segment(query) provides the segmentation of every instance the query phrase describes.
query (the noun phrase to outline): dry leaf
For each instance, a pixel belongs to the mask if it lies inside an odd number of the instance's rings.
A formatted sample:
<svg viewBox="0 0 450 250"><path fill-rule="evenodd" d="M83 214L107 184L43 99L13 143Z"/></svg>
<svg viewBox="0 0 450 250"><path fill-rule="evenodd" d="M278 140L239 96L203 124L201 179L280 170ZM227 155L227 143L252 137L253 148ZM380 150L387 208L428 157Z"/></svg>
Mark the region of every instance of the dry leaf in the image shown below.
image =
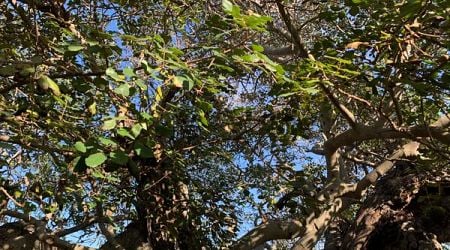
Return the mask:
<svg viewBox="0 0 450 250"><path fill-rule="evenodd" d="M416 142L411 142L403 146L403 150L405 157L416 156L419 154L418 149L420 145L420 143Z"/></svg>
<svg viewBox="0 0 450 250"><path fill-rule="evenodd" d="M357 42L352 42L346 45L345 48L348 49L358 49L359 46L367 46L371 45L367 42L363 42L355 41Z"/></svg>

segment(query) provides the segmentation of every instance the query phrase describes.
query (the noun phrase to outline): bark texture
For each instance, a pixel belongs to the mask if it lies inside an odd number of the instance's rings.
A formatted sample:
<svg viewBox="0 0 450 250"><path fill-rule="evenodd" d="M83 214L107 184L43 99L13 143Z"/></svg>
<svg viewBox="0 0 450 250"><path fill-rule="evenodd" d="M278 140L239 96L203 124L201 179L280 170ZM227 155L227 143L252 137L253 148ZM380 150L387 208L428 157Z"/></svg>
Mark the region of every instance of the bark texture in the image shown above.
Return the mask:
<svg viewBox="0 0 450 250"><path fill-rule="evenodd" d="M16 250L23 249L46 249L45 247L41 248L37 238L33 233L34 229L30 227L27 227L26 223L20 222L13 222L5 224L0 227L0 248L3 249L18 249Z"/></svg>
<svg viewBox="0 0 450 250"><path fill-rule="evenodd" d="M342 249L375 249L379 250L386 249L442 249L441 243L450 241L450 168L445 168L434 171L427 171L410 163L401 163L396 166L394 170L380 180L358 213L355 221L344 237Z"/></svg>

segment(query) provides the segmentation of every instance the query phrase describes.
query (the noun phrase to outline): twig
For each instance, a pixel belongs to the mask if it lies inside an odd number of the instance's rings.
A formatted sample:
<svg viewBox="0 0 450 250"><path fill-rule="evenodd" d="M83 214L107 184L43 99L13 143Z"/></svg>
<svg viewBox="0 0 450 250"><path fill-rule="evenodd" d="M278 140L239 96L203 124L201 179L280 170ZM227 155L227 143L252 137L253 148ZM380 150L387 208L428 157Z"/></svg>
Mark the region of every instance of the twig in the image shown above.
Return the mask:
<svg viewBox="0 0 450 250"><path fill-rule="evenodd" d="M356 129L357 125L356 120L352 112L349 110L341 103L339 101L333 94L325 85L323 82L319 82L319 85L333 104L339 111L344 117L353 129Z"/></svg>
<svg viewBox="0 0 450 250"><path fill-rule="evenodd" d="M14 202L14 204L15 204L20 207L24 207L24 204L20 203L13 197L7 192L7 190L2 187L0 187L0 191L4 193L7 197L8 198Z"/></svg>
<svg viewBox="0 0 450 250"><path fill-rule="evenodd" d="M276 3L281 16L288 29L292 36L292 39L294 43L296 48L299 50L298 53L300 57L304 58L308 58L308 53L303 44L297 30L294 26L290 18L290 16L286 11L284 5L283 5L281 0L277 0Z"/></svg>

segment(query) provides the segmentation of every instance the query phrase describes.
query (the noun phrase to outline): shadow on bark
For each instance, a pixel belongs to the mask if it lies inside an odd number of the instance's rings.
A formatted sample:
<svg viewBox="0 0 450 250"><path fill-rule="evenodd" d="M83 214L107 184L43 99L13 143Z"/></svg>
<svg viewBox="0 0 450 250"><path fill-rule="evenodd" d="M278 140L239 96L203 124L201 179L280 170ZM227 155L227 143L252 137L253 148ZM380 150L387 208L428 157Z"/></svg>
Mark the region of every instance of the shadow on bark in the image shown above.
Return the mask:
<svg viewBox="0 0 450 250"><path fill-rule="evenodd" d="M450 242L450 168L443 168L438 170L428 171L415 165L405 162L397 165L393 170L380 180L359 211L353 224L344 235L342 249L372 249L376 250L391 249L442 249L441 243Z"/></svg>
<svg viewBox="0 0 450 250"><path fill-rule="evenodd" d="M26 223L21 221L16 221L18 222L14 222L3 224L0 228L0 249L10 250L57 250L61 248L54 247L38 240L38 238L35 234L35 226Z"/></svg>

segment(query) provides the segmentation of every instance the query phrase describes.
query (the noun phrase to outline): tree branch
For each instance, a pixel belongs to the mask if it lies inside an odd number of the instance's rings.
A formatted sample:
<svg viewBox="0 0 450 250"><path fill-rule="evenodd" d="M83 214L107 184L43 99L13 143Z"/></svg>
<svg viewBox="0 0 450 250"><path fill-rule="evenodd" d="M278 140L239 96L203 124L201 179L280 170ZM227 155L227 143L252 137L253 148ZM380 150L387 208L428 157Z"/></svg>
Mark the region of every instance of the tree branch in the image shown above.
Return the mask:
<svg viewBox="0 0 450 250"><path fill-rule="evenodd" d="M5 210L0 211L0 216L7 216L16 218L28 223L30 223L36 227L36 231L34 233L38 240L47 244L63 248L64 249L89 250L96 250L93 248L87 247L80 245L72 244L53 235L45 232L45 222L37 219L27 214L22 213L15 211Z"/></svg>
<svg viewBox="0 0 450 250"><path fill-rule="evenodd" d="M286 46L278 48L268 47L264 47L264 54L270 57L279 57L291 55L296 53L294 46Z"/></svg>
<svg viewBox="0 0 450 250"><path fill-rule="evenodd" d="M13 201L14 204L19 207L24 207L24 205L20 203L10 195L6 189L2 187L0 187L0 191L10 200Z"/></svg>
<svg viewBox="0 0 450 250"><path fill-rule="evenodd" d="M330 191L329 200L331 204L329 208L324 210L320 215L310 220L310 222L305 225L306 229L304 234L295 244L294 250L301 250L312 249L323 232L325 231L332 219L333 215L342 211L349 207L355 201L360 199L367 188L378 180L378 178L387 173L395 164L396 160L405 157L416 155L418 152L419 143L414 141L404 145L403 147L392 154L389 159L380 164L370 173L355 185L340 185L338 189L330 189L321 193L323 194ZM309 216L311 217L315 215L314 214Z"/></svg>
<svg viewBox="0 0 450 250"><path fill-rule="evenodd" d="M286 11L283 5L281 0L277 0L276 3L280 14L282 19L286 25L290 33L291 33L292 39L299 56L302 58L308 58L308 53L304 46L298 33L291 20L290 16Z"/></svg>
<svg viewBox="0 0 450 250"><path fill-rule="evenodd" d="M371 185L375 184L378 179L392 169L395 164L396 160L401 159L399 158L413 156L418 154L418 149L421 143L413 141L406 144L400 149L394 152L387 160L380 164L372 171L368 174L362 179L354 186L354 190L349 190L341 194L347 197L359 199L362 195L365 190Z"/></svg>
<svg viewBox="0 0 450 250"><path fill-rule="evenodd" d="M304 226L300 221L294 220L287 221L270 221L259 226L255 228L242 237L232 248L236 250L245 250L252 249L266 242L271 240L282 239L290 239L297 236L304 231Z"/></svg>
<svg viewBox="0 0 450 250"><path fill-rule="evenodd" d="M254 229L241 238L236 245L235 249L250 249L260 245L269 240L284 239L289 236L293 237L300 236L300 238L296 243L294 249L299 250L308 249L312 249L321 235L326 229L332 219L334 214L344 210L361 198L366 189L371 185L375 184L378 179L392 169L396 161L403 157L413 156L417 154L419 142L413 141L406 144L400 149L396 151L385 161L380 164L371 172L365 176L362 180L355 184L336 183L332 183L328 186L318 195L317 200L329 201L329 206L317 215L313 213L309 215L304 225L299 221L296 227L280 226L283 225L290 225L289 222L270 222L259 226ZM450 125L450 119L448 115L444 115L425 129L433 129L442 133L449 133L442 130ZM338 143L333 145L338 149L342 145ZM377 133L368 133L372 135L377 135ZM423 132L423 128L417 131ZM398 135L398 133L393 133L393 135ZM373 139L378 137L369 137ZM298 231L291 231L294 229Z"/></svg>
<svg viewBox="0 0 450 250"><path fill-rule="evenodd" d="M324 148L325 152L333 152L343 146L348 146L358 141L363 141L375 139L393 139L406 138L431 137L447 145L450 145L450 134L446 129L450 124L450 119L446 114L437 121L429 126L423 126L401 127L397 129L371 126L363 126L356 129L351 129L341 133L335 137L328 140L324 143Z"/></svg>
<svg viewBox="0 0 450 250"><path fill-rule="evenodd" d="M70 228L68 228L58 232L55 232L54 235L60 237L68 235L84 229L96 223L106 222L107 220L106 218L100 217L92 217L79 224Z"/></svg>
<svg viewBox="0 0 450 250"><path fill-rule="evenodd" d="M50 148L45 145L39 143L35 140L31 141L23 141L19 139L11 138L10 136L6 135L0 135L0 141L18 145L26 149L35 149L40 150L47 153L52 154L56 152L57 153L67 157L73 157L74 153L72 151L64 149L54 148Z"/></svg>
<svg viewBox="0 0 450 250"><path fill-rule="evenodd" d="M120 250L125 250L125 249L120 243L116 241L116 236L112 228L106 223L99 223L100 231L101 229L102 234L106 237L107 241L111 243L113 249ZM99 217L104 217L104 213L102 204L101 203L97 203L97 213ZM108 215L108 211L106 214Z"/></svg>
<svg viewBox="0 0 450 250"><path fill-rule="evenodd" d="M354 129L358 126L357 125L355 117L352 112L343 105L325 85L321 82L319 82L319 85L325 93L328 98L332 103L339 111L344 117L352 128Z"/></svg>

